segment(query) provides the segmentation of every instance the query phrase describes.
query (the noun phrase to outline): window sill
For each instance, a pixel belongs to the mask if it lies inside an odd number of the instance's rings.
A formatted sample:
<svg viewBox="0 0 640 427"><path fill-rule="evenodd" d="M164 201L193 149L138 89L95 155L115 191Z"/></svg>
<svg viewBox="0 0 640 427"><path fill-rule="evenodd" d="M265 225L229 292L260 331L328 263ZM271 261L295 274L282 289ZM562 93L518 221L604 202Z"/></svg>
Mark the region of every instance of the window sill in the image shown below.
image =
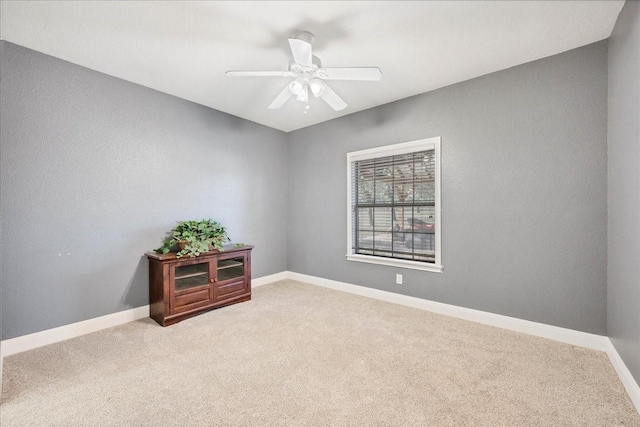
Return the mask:
<svg viewBox="0 0 640 427"><path fill-rule="evenodd" d="M434 272L441 273L443 270L443 265L429 264L421 262L406 260L395 259L356 254L352 254L350 255L346 255L347 260L352 261L363 262L394 267L411 269Z"/></svg>

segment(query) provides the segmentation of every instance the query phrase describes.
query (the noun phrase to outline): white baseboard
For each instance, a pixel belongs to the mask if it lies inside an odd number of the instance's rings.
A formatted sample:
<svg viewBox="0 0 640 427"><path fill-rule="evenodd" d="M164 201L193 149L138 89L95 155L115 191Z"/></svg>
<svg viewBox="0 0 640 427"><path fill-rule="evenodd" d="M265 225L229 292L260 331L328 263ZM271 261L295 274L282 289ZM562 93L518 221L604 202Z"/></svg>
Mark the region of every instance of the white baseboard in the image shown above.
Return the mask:
<svg viewBox="0 0 640 427"><path fill-rule="evenodd" d="M640 413L640 387L615 348L612 342L607 337L607 347L606 352L614 368L632 401L637 411Z"/></svg>
<svg viewBox="0 0 640 427"><path fill-rule="evenodd" d="M8 356L47 345L119 325L133 321L149 317L149 305L139 307L91 319L14 338L2 341L2 357Z"/></svg>
<svg viewBox="0 0 640 427"><path fill-rule="evenodd" d="M287 271L277 273L273 274L254 279L251 280L251 284L252 288L258 287L264 285L282 280L288 279L290 277L288 276L289 272Z"/></svg>
<svg viewBox="0 0 640 427"><path fill-rule="evenodd" d="M601 351L606 351L607 337L539 323L487 312L437 302L341 282L321 278L297 273L289 272L289 278L295 280L389 302L476 322L558 341Z"/></svg>
<svg viewBox="0 0 640 427"><path fill-rule="evenodd" d="M0 368L2 365L2 358L8 356L83 335L137 320L149 317L149 305L144 306L115 313L47 330L10 339L1 342L0 351ZM278 273L254 279L252 279L252 287L256 287L288 278L287 271Z"/></svg>

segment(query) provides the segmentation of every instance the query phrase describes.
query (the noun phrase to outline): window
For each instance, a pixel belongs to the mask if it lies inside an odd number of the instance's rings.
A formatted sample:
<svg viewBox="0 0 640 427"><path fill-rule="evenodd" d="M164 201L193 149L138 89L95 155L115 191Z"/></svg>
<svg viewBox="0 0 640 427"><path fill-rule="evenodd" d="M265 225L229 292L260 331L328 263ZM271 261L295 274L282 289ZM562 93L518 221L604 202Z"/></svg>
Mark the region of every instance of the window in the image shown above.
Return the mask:
<svg viewBox="0 0 640 427"><path fill-rule="evenodd" d="M347 153L348 179L348 260L438 272L442 271L441 256L440 179L440 137L426 139L355 152Z"/></svg>

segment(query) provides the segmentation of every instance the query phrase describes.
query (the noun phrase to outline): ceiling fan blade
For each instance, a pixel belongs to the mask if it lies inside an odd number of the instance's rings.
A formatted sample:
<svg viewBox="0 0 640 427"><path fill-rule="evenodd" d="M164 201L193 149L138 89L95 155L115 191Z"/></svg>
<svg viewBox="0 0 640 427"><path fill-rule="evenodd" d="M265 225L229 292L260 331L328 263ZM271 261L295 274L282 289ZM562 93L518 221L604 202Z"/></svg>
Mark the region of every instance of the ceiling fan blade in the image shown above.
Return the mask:
<svg viewBox="0 0 640 427"><path fill-rule="evenodd" d="M284 89L274 100L268 107L270 109L277 109L279 108L293 95L288 85L284 88Z"/></svg>
<svg viewBox="0 0 640 427"><path fill-rule="evenodd" d="M289 42L295 63L305 67L311 67L312 63L312 48L311 44L303 40L298 39L294 38L288 38Z"/></svg>
<svg viewBox="0 0 640 427"><path fill-rule="evenodd" d="M349 80L372 81L378 81L382 78L382 73L380 69L376 67L356 67L352 68L323 68L323 74L327 77L319 76L322 78L329 80Z"/></svg>
<svg viewBox="0 0 640 427"><path fill-rule="evenodd" d="M331 89L325 84L324 92L319 96L324 99L334 110L339 111L343 110L347 105L345 101L341 98Z"/></svg>
<svg viewBox="0 0 640 427"><path fill-rule="evenodd" d="M271 77L269 76L278 77L292 77L296 75L296 74L289 71L228 71L225 73L227 76L250 77Z"/></svg>

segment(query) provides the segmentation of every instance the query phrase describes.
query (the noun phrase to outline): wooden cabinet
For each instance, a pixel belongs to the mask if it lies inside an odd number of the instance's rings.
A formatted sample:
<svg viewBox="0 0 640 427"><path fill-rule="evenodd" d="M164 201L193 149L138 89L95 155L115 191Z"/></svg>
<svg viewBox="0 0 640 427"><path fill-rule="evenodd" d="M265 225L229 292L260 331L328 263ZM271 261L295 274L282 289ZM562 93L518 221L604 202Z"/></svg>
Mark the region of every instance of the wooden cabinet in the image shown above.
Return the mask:
<svg viewBox="0 0 640 427"><path fill-rule="evenodd" d="M254 246L230 247L221 252L213 251L194 258L177 258L175 253L164 254L146 253L149 263L150 316L162 326L167 326L208 310L230 304L251 300L251 251Z"/></svg>

